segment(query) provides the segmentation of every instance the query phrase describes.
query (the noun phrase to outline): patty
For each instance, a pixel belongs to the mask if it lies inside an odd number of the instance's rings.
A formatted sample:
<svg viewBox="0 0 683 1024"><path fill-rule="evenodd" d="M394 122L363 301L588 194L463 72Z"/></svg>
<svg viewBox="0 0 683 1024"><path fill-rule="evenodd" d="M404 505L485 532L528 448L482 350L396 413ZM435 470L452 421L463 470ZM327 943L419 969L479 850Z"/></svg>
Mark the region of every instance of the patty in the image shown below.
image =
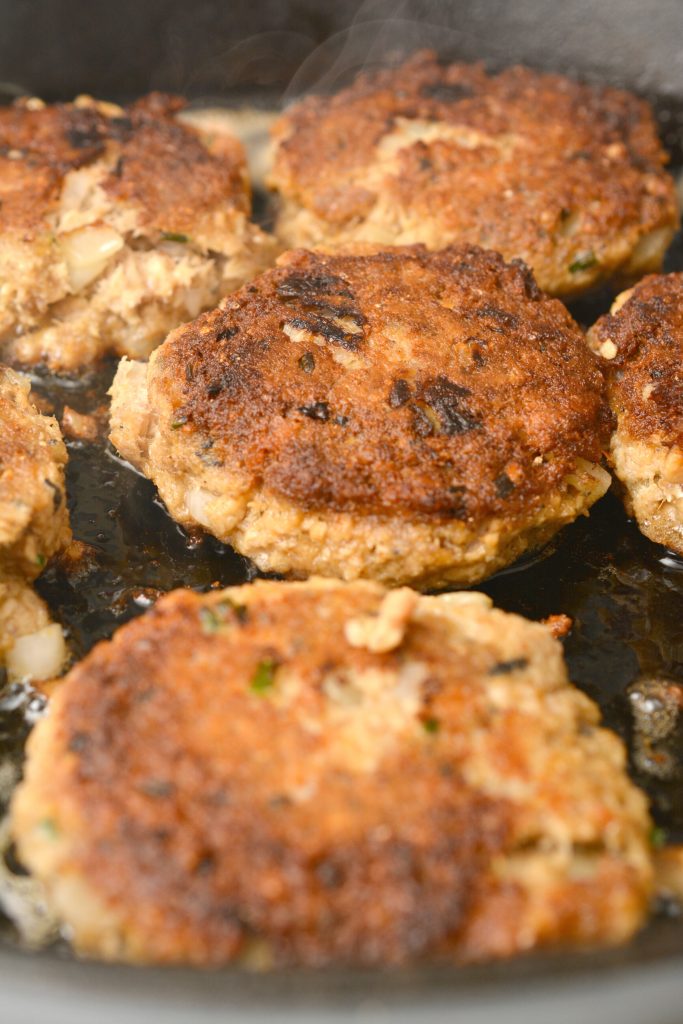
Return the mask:
<svg viewBox="0 0 683 1024"><path fill-rule="evenodd" d="M154 481L172 516L186 527L202 527L254 560L261 570L302 576L316 574L431 587L477 581L545 541L604 494L610 478L598 465L608 423L602 378L577 326L560 303L541 294L527 268L471 246L458 246L436 253L416 246L376 252L331 254L295 251L215 310L174 331L147 365L122 361L112 388L111 439L121 454Z"/></svg>
<svg viewBox="0 0 683 1024"><path fill-rule="evenodd" d="M545 627L493 609L488 598L475 593L422 597L407 589L388 592L375 583L313 580L305 583L262 582L207 595L177 590L93 651L67 676L29 740L27 771L12 804L12 828L22 862L39 878L80 954L118 960L215 965L238 959L260 964L399 963L430 955L471 962L553 945L610 944L626 940L644 920L653 883L646 799L626 778L624 746L600 725L598 707L568 682L560 645Z"/></svg>
<svg viewBox="0 0 683 1024"><path fill-rule="evenodd" d="M125 108L80 96L74 103L47 106L35 98L0 109L0 357L18 364L44 363L57 370L70 370L110 352L145 358L173 327L207 309L267 264L272 256L272 242L249 221L250 197L242 145L223 132L210 143L174 116L184 103L176 98L153 93Z"/></svg>
<svg viewBox="0 0 683 1024"><path fill-rule="evenodd" d="M67 454L56 419L40 414L31 402L29 381L0 365L0 667L10 658L17 639L43 630L50 622L46 606L28 584L42 572L50 557L67 546L71 538L64 477Z"/></svg>
<svg viewBox="0 0 683 1024"><path fill-rule="evenodd" d="M286 246L337 246L359 240L382 244L424 243L434 249L465 240L527 261L542 288L556 295L573 295L616 273L631 278L659 268L678 221L674 184L664 169L667 157L659 142L650 106L627 92L582 84L517 66L489 76L481 64L441 64L431 52L419 52L398 68L360 75L354 84L333 96L311 96L287 110L274 127L275 155L269 182L281 199L277 231Z"/></svg>
<svg viewBox="0 0 683 1024"><path fill-rule="evenodd" d="M611 459L616 475L621 482L627 511L635 517L642 532L651 539L683 555L683 273L647 277L632 289L617 298L610 313L599 320L589 333L589 344L602 356L608 379L609 400L616 418L616 427L611 440Z"/></svg>

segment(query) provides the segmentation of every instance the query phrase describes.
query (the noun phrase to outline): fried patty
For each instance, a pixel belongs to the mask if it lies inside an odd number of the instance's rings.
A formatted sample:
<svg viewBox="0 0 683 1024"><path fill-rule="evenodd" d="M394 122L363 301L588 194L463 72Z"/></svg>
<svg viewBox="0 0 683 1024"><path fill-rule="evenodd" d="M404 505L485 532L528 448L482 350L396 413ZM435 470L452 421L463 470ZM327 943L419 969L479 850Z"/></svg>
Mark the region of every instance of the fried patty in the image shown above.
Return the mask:
<svg viewBox="0 0 683 1024"><path fill-rule="evenodd" d="M0 356L19 364L44 363L55 369L69 370L109 352L145 358L175 325L212 306L268 263L273 253L269 239L249 221L250 199L243 152L239 143L222 132L211 148L190 125L181 125L174 116L183 104L176 98L152 94L125 108L80 97L73 103L47 106L35 98L0 109Z"/></svg>
<svg viewBox="0 0 683 1024"><path fill-rule="evenodd" d="M611 441L611 459L616 475L621 482L627 511L635 517L642 532L651 539L683 555L683 273L648 277L617 298L610 314L601 318L588 334L591 345L603 358L608 378L609 401L616 417L616 428Z"/></svg>
<svg viewBox="0 0 683 1024"><path fill-rule="evenodd" d="M616 273L630 277L659 269L678 217L673 180L664 170L667 157L659 142L649 105L627 92L579 84L561 76L514 67L489 76L482 65L441 64L431 52L419 52L398 68L360 75L354 84L331 97L311 96L289 109L274 127L275 155L269 182L281 198L278 233L287 246L339 245L360 240L383 244L424 243L434 249L465 240L527 261L542 288L557 295L573 295Z"/></svg>
<svg viewBox="0 0 683 1024"><path fill-rule="evenodd" d="M416 246L361 254L326 254L295 250L216 310L173 332L147 365L122 362L112 388L111 439L122 455L154 481L172 516L186 527L202 527L254 560L262 570L293 574L375 578L390 584L408 582L425 587L476 582L548 538L604 494L610 478L598 465L607 423L602 378L576 324L559 302L540 293L527 267L466 245L435 253Z"/></svg>
<svg viewBox="0 0 683 1024"><path fill-rule="evenodd" d="M42 572L50 557L68 544L71 537L65 491L64 473L67 456L56 419L40 414L31 402L29 381L0 365L0 667L18 638L39 631L49 623L47 608L27 584Z"/></svg>
<svg viewBox="0 0 683 1024"><path fill-rule="evenodd" d="M612 944L627 939L644 920L652 885L646 801L626 776L623 744L600 726L598 708L568 682L559 644L544 627L494 609L480 593L422 597L407 589L389 592L374 583L313 580L303 584L261 582L203 596L179 590L97 648L69 674L30 739L26 774L12 805L12 827L22 861L40 879L81 954L137 962L220 964L238 958L265 964L400 963L431 954L468 961L500 957L546 945Z"/></svg>

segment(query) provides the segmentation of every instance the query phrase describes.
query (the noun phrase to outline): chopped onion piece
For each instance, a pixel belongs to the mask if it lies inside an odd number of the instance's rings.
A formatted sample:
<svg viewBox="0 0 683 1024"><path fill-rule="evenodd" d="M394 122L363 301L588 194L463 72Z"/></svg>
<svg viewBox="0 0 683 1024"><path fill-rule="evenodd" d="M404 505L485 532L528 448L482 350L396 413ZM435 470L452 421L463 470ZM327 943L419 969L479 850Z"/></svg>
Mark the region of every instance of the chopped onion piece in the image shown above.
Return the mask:
<svg viewBox="0 0 683 1024"><path fill-rule="evenodd" d="M104 226L91 226L60 236L60 243L67 266L70 285L73 291L77 291L94 281L104 270L111 259L123 248L124 242L120 234L111 228Z"/></svg>
<svg viewBox="0 0 683 1024"><path fill-rule="evenodd" d="M6 656L6 669L10 682L25 680L46 680L59 675L66 660L66 647L62 629L59 624L50 624L39 631L17 638Z"/></svg>

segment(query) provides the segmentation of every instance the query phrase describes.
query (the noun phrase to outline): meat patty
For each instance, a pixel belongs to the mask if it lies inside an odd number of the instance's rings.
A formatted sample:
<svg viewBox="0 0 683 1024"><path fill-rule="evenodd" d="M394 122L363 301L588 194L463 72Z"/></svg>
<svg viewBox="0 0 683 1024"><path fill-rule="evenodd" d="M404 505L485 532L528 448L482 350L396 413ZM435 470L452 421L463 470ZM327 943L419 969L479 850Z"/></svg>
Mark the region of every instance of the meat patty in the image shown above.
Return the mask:
<svg viewBox="0 0 683 1024"><path fill-rule="evenodd" d="M270 182L281 198L278 233L287 246L336 246L359 240L382 244L424 243L434 250L462 240L500 251L506 258L521 257L532 267L541 288L558 295L572 295L615 273L631 278L659 268L678 221L674 182L663 169L666 160L648 104L627 92L579 84L566 78L516 67L489 76L482 65L442 64L430 52L420 52L395 69L361 75L352 86L331 97L309 97L286 111L274 128L276 151Z"/></svg>
<svg viewBox="0 0 683 1024"><path fill-rule="evenodd" d="M318 574L431 587L476 582L543 542L604 494L610 478L598 465L607 424L602 378L576 324L560 303L541 294L523 264L505 264L499 255L462 245L435 254L417 246L371 253L328 255L297 250L214 311L173 332L147 365L123 361L112 387L111 438L121 454L155 482L172 516L186 527L202 527L254 560L261 570L298 575Z"/></svg>
<svg viewBox="0 0 683 1024"><path fill-rule="evenodd" d="M173 327L212 305L267 264L272 256L272 242L249 221L250 200L243 153L239 143L222 132L211 149L189 125L182 125L174 118L183 101L155 93L125 108L80 97L73 103L47 106L35 98L0 109L0 356L17 364L44 363L57 370L69 370L111 352L145 358Z"/></svg>
<svg viewBox="0 0 683 1024"><path fill-rule="evenodd" d="M408 589L388 592L375 583L313 580L302 584L258 583L203 596L183 590L162 598L153 610L95 648L68 676L30 738L26 775L13 800L12 825L21 860L40 879L81 954L119 960L216 965L238 958L269 964L396 964L431 954L471 962L552 945L610 944L626 940L644 920L653 884L646 799L626 778L624 746L600 725L598 707L568 682L560 645L545 627L493 609L487 597L470 593L423 598Z"/></svg>
<svg viewBox="0 0 683 1024"><path fill-rule="evenodd" d="M627 511L635 517L642 532L651 539L683 555L683 273L648 277L616 299L610 314L601 318L588 334L591 345L603 358L608 378L609 399L616 418L616 427L611 442L611 461L622 486Z"/></svg>
<svg viewBox="0 0 683 1024"><path fill-rule="evenodd" d="M64 474L67 455L56 419L40 414L30 402L30 383L9 369L0 366L0 667L4 664L18 638L44 629L49 624L49 615L43 603L27 584L42 572L50 557L68 544L71 536L66 502Z"/></svg>

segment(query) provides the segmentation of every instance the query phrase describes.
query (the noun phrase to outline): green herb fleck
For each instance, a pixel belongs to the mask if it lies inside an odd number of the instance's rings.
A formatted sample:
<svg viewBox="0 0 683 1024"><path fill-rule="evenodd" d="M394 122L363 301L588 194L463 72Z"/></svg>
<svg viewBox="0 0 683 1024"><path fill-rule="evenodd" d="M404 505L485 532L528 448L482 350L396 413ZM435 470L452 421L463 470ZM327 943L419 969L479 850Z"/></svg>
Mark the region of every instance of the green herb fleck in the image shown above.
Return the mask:
<svg viewBox="0 0 683 1024"><path fill-rule="evenodd" d="M273 688L277 663L271 658L266 658L259 663L251 680L250 685L250 689L254 694L261 695L267 694Z"/></svg>
<svg viewBox="0 0 683 1024"><path fill-rule="evenodd" d="M187 416L181 415L171 422L170 426L172 430L178 429L187 424Z"/></svg>
<svg viewBox="0 0 683 1024"><path fill-rule="evenodd" d="M199 611L200 624L203 632L208 635L215 634L225 627L229 616L234 616L241 624L247 620L247 609L244 605L240 605L228 598L224 599L211 606L202 606Z"/></svg>
<svg viewBox="0 0 683 1024"><path fill-rule="evenodd" d="M300 358L298 362L299 367L306 373L311 374L315 368L315 360L313 355L310 351L306 351Z"/></svg>
<svg viewBox="0 0 683 1024"><path fill-rule="evenodd" d="M36 557L36 564L42 569L46 564L47 560L45 554L39 553Z"/></svg>
<svg viewBox="0 0 683 1024"><path fill-rule="evenodd" d="M210 635L218 632L223 624L223 620L218 616L212 607L202 606L199 611L199 616L201 628L204 633Z"/></svg>
<svg viewBox="0 0 683 1024"><path fill-rule="evenodd" d="M224 598L215 606L215 610L224 616L229 613L232 613L240 623L246 622L248 617L248 611L246 606L238 603L229 598Z"/></svg>
<svg viewBox="0 0 683 1024"><path fill-rule="evenodd" d="M650 833L650 843L653 848L660 849L666 845L668 837L665 829L659 826L653 826Z"/></svg>
<svg viewBox="0 0 683 1024"><path fill-rule="evenodd" d="M579 255L569 266L570 273L577 273L589 269L597 264L598 261L594 253L591 251Z"/></svg>
<svg viewBox="0 0 683 1024"><path fill-rule="evenodd" d="M42 818L38 826L44 834L46 838L55 839L59 836L59 831L55 822L52 818Z"/></svg>
<svg viewBox="0 0 683 1024"><path fill-rule="evenodd" d="M438 732L440 728L440 724L439 720L433 717L430 717L423 719L422 723L425 731L430 734L434 734Z"/></svg>
<svg viewBox="0 0 683 1024"><path fill-rule="evenodd" d="M190 240L188 236L184 234L180 233L172 232L162 232L162 240L180 243L186 243Z"/></svg>

